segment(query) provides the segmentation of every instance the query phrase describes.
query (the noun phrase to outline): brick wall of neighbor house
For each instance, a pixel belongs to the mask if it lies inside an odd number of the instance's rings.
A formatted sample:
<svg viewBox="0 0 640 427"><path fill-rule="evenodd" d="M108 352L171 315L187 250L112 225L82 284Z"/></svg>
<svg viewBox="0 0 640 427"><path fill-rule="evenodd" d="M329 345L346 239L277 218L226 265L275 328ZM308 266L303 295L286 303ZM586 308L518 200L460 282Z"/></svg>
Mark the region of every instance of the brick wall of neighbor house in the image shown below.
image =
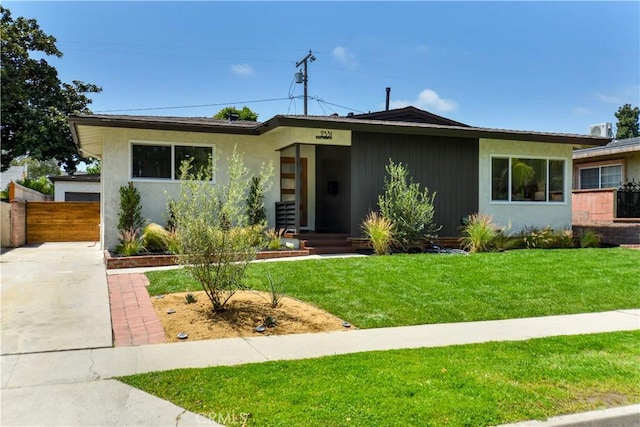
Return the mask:
<svg viewBox="0 0 640 427"><path fill-rule="evenodd" d="M10 245L13 247L18 247L26 244L26 202L22 201L11 201L11 241Z"/></svg>
<svg viewBox="0 0 640 427"><path fill-rule="evenodd" d="M574 190L572 194L572 213L573 225L605 225L613 223L614 215L614 189L595 189L593 190Z"/></svg>

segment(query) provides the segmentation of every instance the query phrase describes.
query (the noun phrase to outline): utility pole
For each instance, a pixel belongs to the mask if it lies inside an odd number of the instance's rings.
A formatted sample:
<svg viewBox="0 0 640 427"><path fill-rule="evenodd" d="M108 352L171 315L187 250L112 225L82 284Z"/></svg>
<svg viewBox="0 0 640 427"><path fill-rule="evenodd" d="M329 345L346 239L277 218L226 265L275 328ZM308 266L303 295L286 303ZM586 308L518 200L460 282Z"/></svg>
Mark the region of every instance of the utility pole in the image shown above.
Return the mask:
<svg viewBox="0 0 640 427"><path fill-rule="evenodd" d="M307 104L308 96L308 69L307 71L308 61L312 63L316 59L313 55L311 50L309 50L309 53L301 60L296 63L296 68L303 64L304 64L303 73L300 72L296 73L296 83L304 83L304 115L308 114Z"/></svg>

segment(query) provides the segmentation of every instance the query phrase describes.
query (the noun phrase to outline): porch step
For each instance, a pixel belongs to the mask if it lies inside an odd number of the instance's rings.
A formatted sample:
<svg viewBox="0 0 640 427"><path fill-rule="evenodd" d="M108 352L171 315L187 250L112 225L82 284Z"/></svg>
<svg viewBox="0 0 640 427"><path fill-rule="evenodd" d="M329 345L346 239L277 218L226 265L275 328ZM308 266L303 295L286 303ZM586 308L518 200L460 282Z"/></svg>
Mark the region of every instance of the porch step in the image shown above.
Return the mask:
<svg viewBox="0 0 640 427"><path fill-rule="evenodd" d="M343 233L302 233L295 236L301 241L301 248L307 249L311 255L316 254L327 254L350 253L355 253L356 250L348 239L350 235Z"/></svg>

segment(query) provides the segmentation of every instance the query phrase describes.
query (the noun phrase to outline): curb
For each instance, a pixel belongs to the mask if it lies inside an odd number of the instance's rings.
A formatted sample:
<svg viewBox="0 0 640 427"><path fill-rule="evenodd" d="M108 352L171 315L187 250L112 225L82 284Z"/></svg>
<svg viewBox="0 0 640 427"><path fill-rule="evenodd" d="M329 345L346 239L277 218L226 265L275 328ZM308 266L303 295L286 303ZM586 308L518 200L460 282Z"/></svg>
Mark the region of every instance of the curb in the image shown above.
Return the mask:
<svg viewBox="0 0 640 427"><path fill-rule="evenodd" d="M510 424L505 424L498 427L603 427L636 427L640 426L640 403L634 405L619 407L561 416L551 418L545 421L528 421Z"/></svg>

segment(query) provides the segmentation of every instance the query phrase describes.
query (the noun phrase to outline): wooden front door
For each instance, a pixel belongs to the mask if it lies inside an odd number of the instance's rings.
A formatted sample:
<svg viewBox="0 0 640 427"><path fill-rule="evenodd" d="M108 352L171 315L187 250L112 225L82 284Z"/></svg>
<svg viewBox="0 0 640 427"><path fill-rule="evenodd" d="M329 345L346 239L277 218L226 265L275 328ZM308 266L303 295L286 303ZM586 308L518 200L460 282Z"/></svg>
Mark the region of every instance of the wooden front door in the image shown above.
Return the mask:
<svg viewBox="0 0 640 427"><path fill-rule="evenodd" d="M280 201L295 201L295 157L280 157ZM308 226L307 179L307 158L300 158L300 163L301 167L300 174L300 189L301 189L299 210L300 216L300 226Z"/></svg>

